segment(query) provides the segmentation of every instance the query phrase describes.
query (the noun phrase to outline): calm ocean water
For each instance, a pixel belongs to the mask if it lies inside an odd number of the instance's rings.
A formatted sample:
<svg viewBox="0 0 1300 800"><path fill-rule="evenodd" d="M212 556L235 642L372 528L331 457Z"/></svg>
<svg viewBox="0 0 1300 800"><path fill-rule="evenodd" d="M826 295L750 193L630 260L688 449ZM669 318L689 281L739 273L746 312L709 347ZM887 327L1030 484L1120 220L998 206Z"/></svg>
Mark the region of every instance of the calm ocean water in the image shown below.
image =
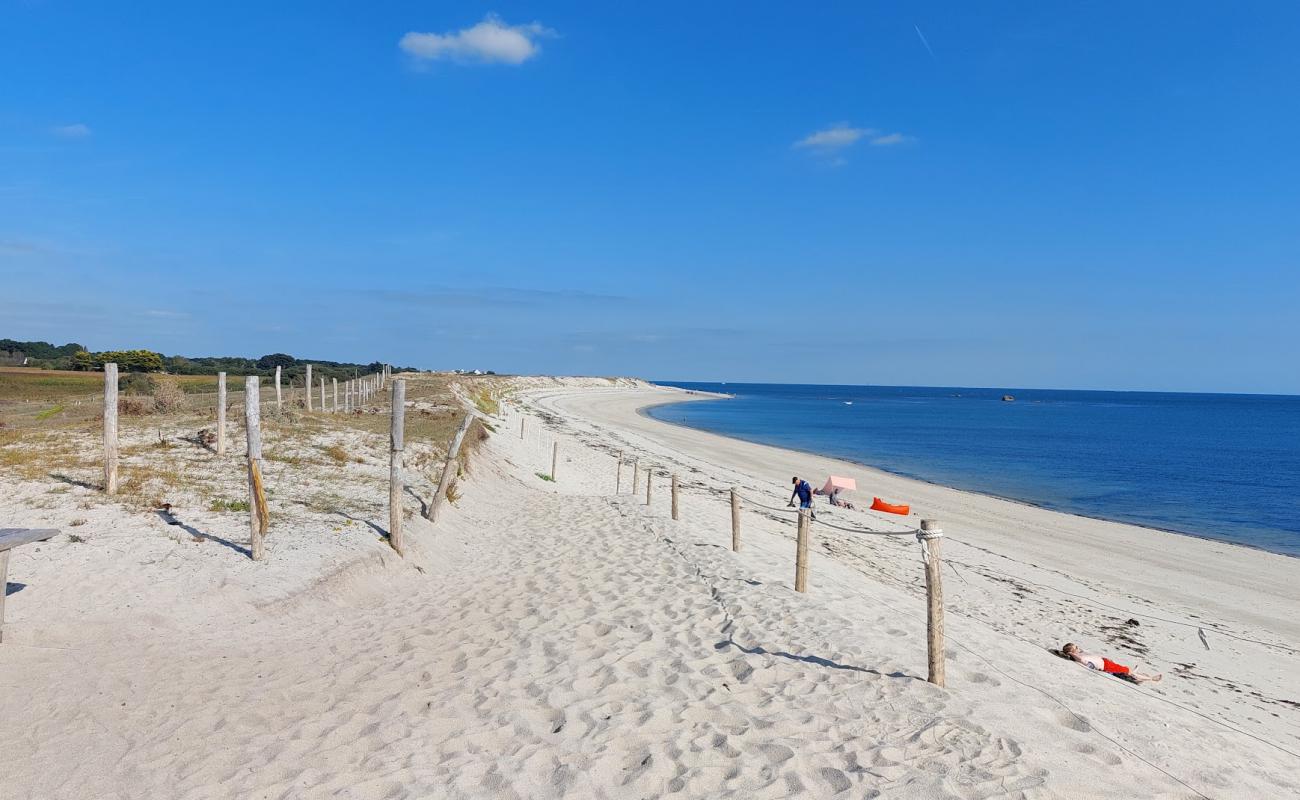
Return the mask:
<svg viewBox="0 0 1300 800"><path fill-rule="evenodd" d="M1279 553L1300 555L1300 396L1283 396L1000 389L889 387L661 382L665 385L734 394L735 399L662 406L649 411L653 417L743 439L837 457L937 483L1015 499L1058 510L1148 526L1249 545ZM1015 402L1002 402L1003 394L1013 394Z"/></svg>

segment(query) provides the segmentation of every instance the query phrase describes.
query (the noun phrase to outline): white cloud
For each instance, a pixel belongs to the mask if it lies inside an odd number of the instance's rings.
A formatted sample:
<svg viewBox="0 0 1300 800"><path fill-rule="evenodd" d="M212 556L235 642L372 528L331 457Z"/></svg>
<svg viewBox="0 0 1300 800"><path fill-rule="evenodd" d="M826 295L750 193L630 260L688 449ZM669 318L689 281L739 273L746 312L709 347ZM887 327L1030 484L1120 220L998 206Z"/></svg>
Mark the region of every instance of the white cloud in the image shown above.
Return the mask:
<svg viewBox="0 0 1300 800"><path fill-rule="evenodd" d="M792 144L794 148L808 150L824 160L832 167L839 167L845 165L847 161L843 154L860 141L864 141L873 146L892 146L912 141L912 138L901 133L885 133L877 129L853 127L847 123L841 122L808 135Z"/></svg>
<svg viewBox="0 0 1300 800"><path fill-rule="evenodd" d="M900 133L892 133L890 134L876 136L871 139L870 143L875 146L889 146L904 143L910 141L912 137L908 137Z"/></svg>
<svg viewBox="0 0 1300 800"><path fill-rule="evenodd" d="M89 137L92 133L90 127L83 123L75 123L56 126L50 130L55 135L64 138L73 139L77 139Z"/></svg>
<svg viewBox="0 0 1300 800"><path fill-rule="evenodd" d="M554 36L555 32L536 22L513 26L507 25L496 15L491 14L472 27L442 34L432 33L408 32L400 40L399 47L413 58L424 61L449 60L464 62L520 64L537 55L541 49L538 38Z"/></svg>
<svg viewBox="0 0 1300 800"><path fill-rule="evenodd" d="M838 123L829 127L811 134L796 142L793 147L811 149L824 152L835 152L851 146L864 136L871 136L878 135L878 131L871 129L850 127L847 123Z"/></svg>

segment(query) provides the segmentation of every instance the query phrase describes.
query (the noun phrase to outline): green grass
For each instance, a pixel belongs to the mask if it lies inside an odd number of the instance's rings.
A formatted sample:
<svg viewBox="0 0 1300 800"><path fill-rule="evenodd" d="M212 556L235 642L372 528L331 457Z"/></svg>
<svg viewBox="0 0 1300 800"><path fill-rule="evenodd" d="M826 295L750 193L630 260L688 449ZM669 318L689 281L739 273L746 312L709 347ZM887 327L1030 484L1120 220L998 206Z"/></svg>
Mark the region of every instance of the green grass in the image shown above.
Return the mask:
<svg viewBox="0 0 1300 800"><path fill-rule="evenodd" d="M230 500L223 497L212 500L208 510L215 512L244 512L248 511L250 507L248 501L244 500Z"/></svg>
<svg viewBox="0 0 1300 800"><path fill-rule="evenodd" d="M50 418L60 413L64 410L64 406L60 404L40 412L34 417L38 420L42 421Z"/></svg>
<svg viewBox="0 0 1300 800"><path fill-rule="evenodd" d="M550 482L554 482L554 478L550 474L539 472L535 475L544 481Z"/></svg>

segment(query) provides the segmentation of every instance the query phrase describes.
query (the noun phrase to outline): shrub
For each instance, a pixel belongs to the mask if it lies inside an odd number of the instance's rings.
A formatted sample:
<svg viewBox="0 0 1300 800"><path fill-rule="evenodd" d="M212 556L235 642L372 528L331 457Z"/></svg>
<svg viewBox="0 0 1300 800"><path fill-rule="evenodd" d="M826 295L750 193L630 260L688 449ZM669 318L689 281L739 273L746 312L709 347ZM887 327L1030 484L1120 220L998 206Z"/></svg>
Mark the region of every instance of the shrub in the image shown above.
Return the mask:
<svg viewBox="0 0 1300 800"><path fill-rule="evenodd" d="M154 401L151 396L139 395L124 395L119 397L118 406L119 414L127 416L138 416L152 413L154 406Z"/></svg>
<svg viewBox="0 0 1300 800"><path fill-rule="evenodd" d="M184 394L177 379L169 376L160 376L152 379L154 385L153 390L154 410L161 413L168 413L177 411L181 409L184 401Z"/></svg>

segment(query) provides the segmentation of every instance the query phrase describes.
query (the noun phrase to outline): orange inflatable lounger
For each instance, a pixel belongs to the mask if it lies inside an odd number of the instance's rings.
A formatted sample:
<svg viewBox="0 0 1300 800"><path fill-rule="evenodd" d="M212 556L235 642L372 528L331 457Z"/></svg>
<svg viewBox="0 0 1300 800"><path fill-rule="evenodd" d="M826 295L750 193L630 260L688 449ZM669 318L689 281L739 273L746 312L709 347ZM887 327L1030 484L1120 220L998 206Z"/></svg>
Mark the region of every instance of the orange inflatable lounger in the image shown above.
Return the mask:
<svg viewBox="0 0 1300 800"><path fill-rule="evenodd" d="M904 504L895 504L887 503L878 497L874 497L871 509L884 512L903 515L908 515L910 512L910 505Z"/></svg>

